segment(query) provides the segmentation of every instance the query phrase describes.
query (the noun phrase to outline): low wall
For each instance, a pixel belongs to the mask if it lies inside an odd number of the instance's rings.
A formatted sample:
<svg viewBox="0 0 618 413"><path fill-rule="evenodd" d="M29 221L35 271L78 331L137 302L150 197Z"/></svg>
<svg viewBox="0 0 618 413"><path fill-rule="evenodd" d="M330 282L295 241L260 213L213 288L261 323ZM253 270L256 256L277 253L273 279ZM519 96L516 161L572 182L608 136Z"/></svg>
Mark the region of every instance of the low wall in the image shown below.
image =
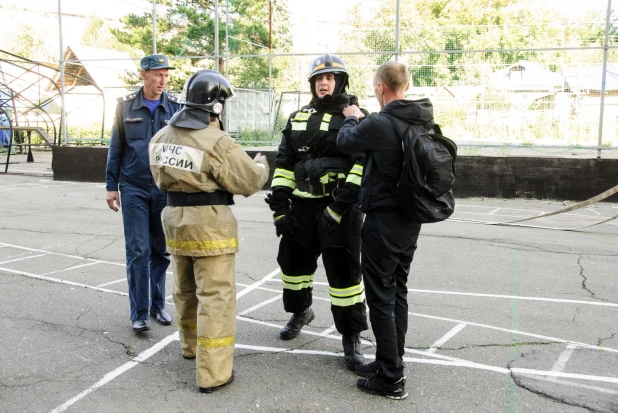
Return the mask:
<svg viewBox="0 0 618 413"><path fill-rule="evenodd" d="M558 158L508 157L493 157L459 156L457 160L457 178L454 191L456 197L518 198L549 199L579 201L592 197L618 184L618 159L580 159ZM107 154L107 147L53 147L52 168L55 180L91 182L105 182L105 170ZM270 173L272 179L275 151L262 152L267 156L271 169ZM607 201L618 202L618 194L607 199ZM257 151L247 150L248 154L253 157ZM265 188L269 188L270 178Z"/></svg>

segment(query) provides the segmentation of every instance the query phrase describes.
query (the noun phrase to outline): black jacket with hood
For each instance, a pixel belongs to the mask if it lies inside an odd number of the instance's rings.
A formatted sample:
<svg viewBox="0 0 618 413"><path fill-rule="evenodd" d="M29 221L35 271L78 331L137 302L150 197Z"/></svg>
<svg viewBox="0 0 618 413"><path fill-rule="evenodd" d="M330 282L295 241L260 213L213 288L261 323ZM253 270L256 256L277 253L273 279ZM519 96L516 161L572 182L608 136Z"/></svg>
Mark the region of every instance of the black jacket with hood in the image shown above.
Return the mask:
<svg viewBox="0 0 618 413"><path fill-rule="evenodd" d="M359 196L359 203L361 212L367 212L377 208L392 208L397 207L395 197L388 184L383 181L388 180L392 187L398 183L402 171L403 161L402 136L409 124L418 125L419 130L423 130L428 122L433 121L433 106L428 98L418 100L395 100L383 107L379 113L374 113L368 116L361 124L356 116L349 116L343 121L337 136L337 148L345 153L366 152L365 163Z"/></svg>

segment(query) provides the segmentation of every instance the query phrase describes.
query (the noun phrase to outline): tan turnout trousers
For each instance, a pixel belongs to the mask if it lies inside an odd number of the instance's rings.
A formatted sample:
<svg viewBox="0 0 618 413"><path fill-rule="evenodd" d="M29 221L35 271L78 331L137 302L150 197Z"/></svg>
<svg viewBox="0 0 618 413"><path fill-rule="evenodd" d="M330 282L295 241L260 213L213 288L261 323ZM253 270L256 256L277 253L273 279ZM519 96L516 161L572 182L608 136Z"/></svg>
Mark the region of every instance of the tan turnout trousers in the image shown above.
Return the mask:
<svg viewBox="0 0 618 413"><path fill-rule="evenodd" d="M236 326L236 296L234 274L235 253L205 257L173 256L173 262L175 278L173 297L176 308L182 354L186 357L197 357L196 379L198 387L212 387L221 385L228 381L232 375L234 346Z"/></svg>

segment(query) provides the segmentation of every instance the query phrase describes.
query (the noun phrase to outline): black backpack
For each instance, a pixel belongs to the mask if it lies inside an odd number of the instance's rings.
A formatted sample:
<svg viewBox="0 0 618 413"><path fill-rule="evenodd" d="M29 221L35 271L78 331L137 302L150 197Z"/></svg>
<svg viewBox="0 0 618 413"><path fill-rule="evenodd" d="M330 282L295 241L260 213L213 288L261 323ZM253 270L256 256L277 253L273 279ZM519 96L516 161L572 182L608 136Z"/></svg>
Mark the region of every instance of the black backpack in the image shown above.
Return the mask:
<svg viewBox="0 0 618 413"><path fill-rule="evenodd" d="M402 172L399 181L395 186L386 179L384 180L394 193L398 204L411 221L418 223L433 223L442 221L449 217L454 211L455 201L452 190L456 175L455 164L457 153L457 145L450 139L442 135L440 128L437 124L431 122L424 124L410 124L401 137L404 155ZM386 116L393 124L396 130L400 133L395 120Z"/></svg>

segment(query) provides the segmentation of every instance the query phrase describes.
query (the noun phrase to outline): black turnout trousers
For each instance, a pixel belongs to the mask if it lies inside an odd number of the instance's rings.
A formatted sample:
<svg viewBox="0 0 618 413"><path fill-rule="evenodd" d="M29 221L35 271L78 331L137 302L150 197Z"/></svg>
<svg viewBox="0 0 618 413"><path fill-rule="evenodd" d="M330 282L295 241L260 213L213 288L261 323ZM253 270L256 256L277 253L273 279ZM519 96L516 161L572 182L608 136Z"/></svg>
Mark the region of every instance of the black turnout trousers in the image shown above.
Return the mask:
<svg viewBox="0 0 618 413"><path fill-rule="evenodd" d="M403 359L408 320L407 281L411 263L417 246L417 240L422 225L408 220L399 208L382 208L367 212L362 231L362 267L371 324L376 340L376 358L379 368L379 375L389 380L397 380L403 376Z"/></svg>

